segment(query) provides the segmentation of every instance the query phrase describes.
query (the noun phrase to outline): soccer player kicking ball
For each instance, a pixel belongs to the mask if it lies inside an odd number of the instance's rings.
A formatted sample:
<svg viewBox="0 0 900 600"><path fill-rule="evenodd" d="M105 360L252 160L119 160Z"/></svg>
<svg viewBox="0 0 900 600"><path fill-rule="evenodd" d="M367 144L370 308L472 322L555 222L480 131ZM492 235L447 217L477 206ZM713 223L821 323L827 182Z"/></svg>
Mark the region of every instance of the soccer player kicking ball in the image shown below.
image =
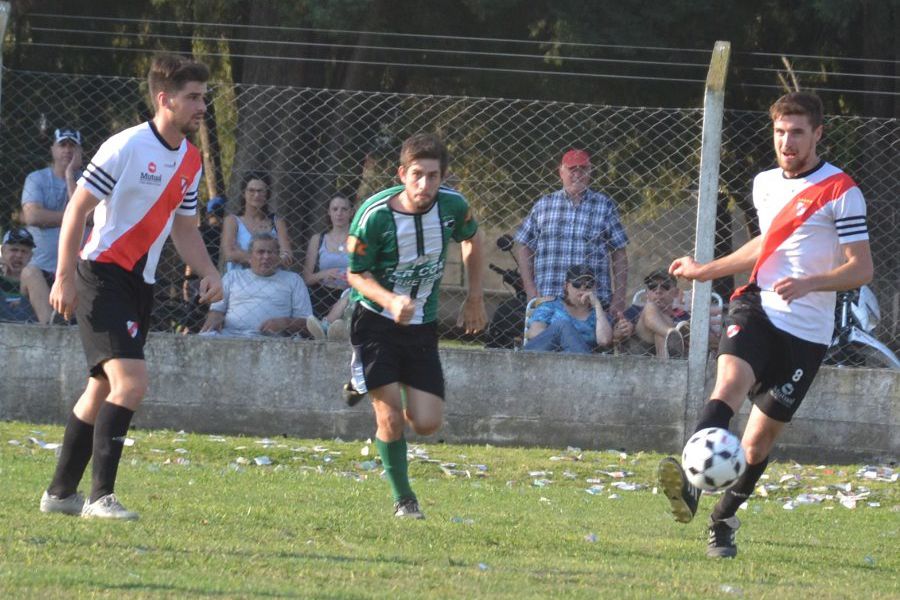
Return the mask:
<svg viewBox="0 0 900 600"><path fill-rule="evenodd" d="M456 191L440 186L450 161L444 144L435 135L415 134L402 144L398 173L401 185L384 190L367 199L357 211L350 228L348 280L353 289L353 300L358 300L351 322L351 382L345 386L345 397L352 406L366 393L370 393L377 423L376 444L395 499L394 516L420 519L424 517L408 480L407 445L403 432L407 421L419 435L431 434L442 425L444 382L437 344L437 319L438 296L450 239L460 242L463 262L468 276L468 292L459 319L468 334L484 329L486 318L482 292L483 241L466 199ZM405 393L405 409L401 400Z"/></svg>
<svg viewBox="0 0 900 600"><path fill-rule="evenodd" d="M208 72L206 65L179 57L167 55L154 57L147 77L155 114L152 120L118 133L104 142L86 169L66 209L61 226L58 267L49 298L54 309L68 318L75 313L90 372L87 385L69 417L55 473L40 502L40 511L78 515L91 518L136 519L138 514L123 507L113 491L118 467L128 427L147 390L148 376L143 351L149 328L156 267L162 248L170 232L177 251L188 265L201 276L200 301L209 302L222 298L221 279L210 259L197 226L196 211L201 168L200 151L184 138L198 130L205 113ZM92 487L87 503L77 491L78 485L93 455ZM87 214L94 210L91 236L79 252Z"/></svg>
<svg viewBox="0 0 900 600"><path fill-rule="evenodd" d="M752 269L749 284L734 292L719 346L716 381L710 400L703 407L695 431L710 427L727 428L731 419L751 392L753 405L742 439L748 469L719 499L709 520L708 557L735 557L735 533L740 525L735 513L750 495L765 469L775 441L801 403L818 370L833 332L836 291L855 288L871 280L873 269L867 231L865 199L854 181L838 168L817 157L816 146L823 133L822 102L811 93L797 92L782 96L769 109L778 168L757 174L753 184L753 200L762 234L729 255L702 265L689 256L676 259L668 269L673 275L691 280L706 281ZM677 460L668 457L659 464L659 483L669 500L676 520L687 524L697 511L700 491L689 484Z"/></svg>

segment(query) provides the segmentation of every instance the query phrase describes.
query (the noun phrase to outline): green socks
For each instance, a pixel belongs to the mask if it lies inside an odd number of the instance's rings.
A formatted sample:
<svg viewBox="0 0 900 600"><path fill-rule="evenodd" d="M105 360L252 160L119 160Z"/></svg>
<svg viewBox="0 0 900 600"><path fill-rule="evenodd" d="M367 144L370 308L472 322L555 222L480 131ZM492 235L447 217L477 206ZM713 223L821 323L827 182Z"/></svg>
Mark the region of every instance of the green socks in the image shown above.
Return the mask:
<svg viewBox="0 0 900 600"><path fill-rule="evenodd" d="M408 474L407 443L404 437L392 442L384 442L376 437L375 444L381 457L384 470L390 483L395 501L407 498L415 498L409 483Z"/></svg>

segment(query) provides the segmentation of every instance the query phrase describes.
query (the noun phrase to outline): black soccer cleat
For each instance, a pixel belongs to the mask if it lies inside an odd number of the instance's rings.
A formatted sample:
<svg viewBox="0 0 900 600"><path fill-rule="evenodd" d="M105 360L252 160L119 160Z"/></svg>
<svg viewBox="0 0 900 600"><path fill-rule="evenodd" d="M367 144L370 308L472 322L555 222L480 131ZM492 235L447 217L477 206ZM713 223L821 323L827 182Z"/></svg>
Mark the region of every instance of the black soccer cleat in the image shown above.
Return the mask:
<svg viewBox="0 0 900 600"><path fill-rule="evenodd" d="M740 526L740 521L735 515L729 518L721 520L716 520L711 517L709 523L707 556L711 558L732 558L736 556L737 550L735 539L736 532Z"/></svg>
<svg viewBox="0 0 900 600"><path fill-rule="evenodd" d="M690 523L697 511L701 491L688 481L680 464L677 460L671 457L666 457L660 461L658 468L658 483L663 492L670 502L671 510L676 521L683 523Z"/></svg>
<svg viewBox="0 0 900 600"><path fill-rule="evenodd" d="M354 387L351 382L346 382L342 388L342 396L344 400L349 407L353 407L357 404L364 398L366 394L358 392Z"/></svg>

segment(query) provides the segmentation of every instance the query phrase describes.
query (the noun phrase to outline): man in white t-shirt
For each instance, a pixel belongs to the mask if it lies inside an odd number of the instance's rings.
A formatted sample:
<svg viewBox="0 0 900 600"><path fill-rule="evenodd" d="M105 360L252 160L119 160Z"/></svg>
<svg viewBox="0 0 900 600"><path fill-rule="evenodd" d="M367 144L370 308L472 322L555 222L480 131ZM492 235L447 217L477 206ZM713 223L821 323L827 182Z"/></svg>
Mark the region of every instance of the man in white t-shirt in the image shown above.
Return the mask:
<svg viewBox="0 0 900 600"><path fill-rule="evenodd" d="M253 235L250 245L250 269L241 269L230 271L223 277L223 299L211 305L201 333L246 337L265 335L281 336L298 334L310 337L306 324L308 318L313 314L309 293L301 277L296 273L280 269L278 240L268 232Z"/></svg>
<svg viewBox="0 0 900 600"><path fill-rule="evenodd" d="M785 424L790 421L812 383L829 344L834 325L836 291L857 288L871 280L873 268L866 223L866 206L862 193L851 178L836 167L819 158L815 149L823 133L822 102L812 93L796 92L783 95L769 109L778 168L758 174L753 183L753 200L762 233L731 254L708 263L699 263L689 256L676 259L668 269L673 275L691 280L706 281L752 269L748 285L734 292L720 343L715 387L699 418L695 432L709 427L726 428L750 393L753 405L742 439L748 469L722 494L710 517L707 555L718 559L736 556L735 533L740 524L735 515L738 508L752 493L768 462L768 456ZM678 461L667 457L659 465L659 481L677 521L688 523L696 512L700 493L686 479Z"/></svg>

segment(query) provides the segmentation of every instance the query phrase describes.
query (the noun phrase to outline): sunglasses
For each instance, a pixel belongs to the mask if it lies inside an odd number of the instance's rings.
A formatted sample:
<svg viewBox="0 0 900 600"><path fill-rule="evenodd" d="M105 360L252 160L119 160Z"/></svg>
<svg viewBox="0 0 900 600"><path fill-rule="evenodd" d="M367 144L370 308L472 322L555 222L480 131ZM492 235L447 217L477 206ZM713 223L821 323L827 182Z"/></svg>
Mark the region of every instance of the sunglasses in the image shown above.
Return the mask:
<svg viewBox="0 0 900 600"><path fill-rule="evenodd" d="M591 279L579 279L570 282L572 286L578 289L589 289L595 286L595 281Z"/></svg>
<svg viewBox="0 0 900 600"><path fill-rule="evenodd" d="M661 288L665 291L671 290L672 284L668 282L654 282L647 285L647 289L654 291Z"/></svg>

